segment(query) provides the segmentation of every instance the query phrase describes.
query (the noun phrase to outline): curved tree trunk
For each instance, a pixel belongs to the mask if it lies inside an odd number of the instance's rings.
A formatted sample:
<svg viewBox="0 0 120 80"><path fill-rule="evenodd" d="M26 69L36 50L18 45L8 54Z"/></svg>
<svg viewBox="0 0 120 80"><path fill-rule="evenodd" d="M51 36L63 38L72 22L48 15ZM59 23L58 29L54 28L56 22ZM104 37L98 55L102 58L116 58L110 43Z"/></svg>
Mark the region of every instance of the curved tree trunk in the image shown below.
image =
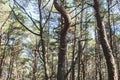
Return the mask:
<svg viewBox="0 0 120 80"><path fill-rule="evenodd" d="M106 61L107 66L108 70L108 80L118 80L117 70L114 57L113 58L112 51L108 42L108 40L106 34L105 27L102 21L102 19L100 13L100 9L98 8L100 8L99 4L99 0L94 0L94 8L96 13L95 14L96 19L97 23L98 31L97 29L98 33L100 42L103 50Z"/></svg>
<svg viewBox="0 0 120 80"><path fill-rule="evenodd" d="M69 15L65 9L64 7L59 5L56 0L54 0L54 6L56 9L61 15L64 19L64 26L61 30L60 35L60 43L59 47L58 60L58 69L57 76L57 80L65 80L65 58L67 50L66 36L71 23L71 20Z"/></svg>

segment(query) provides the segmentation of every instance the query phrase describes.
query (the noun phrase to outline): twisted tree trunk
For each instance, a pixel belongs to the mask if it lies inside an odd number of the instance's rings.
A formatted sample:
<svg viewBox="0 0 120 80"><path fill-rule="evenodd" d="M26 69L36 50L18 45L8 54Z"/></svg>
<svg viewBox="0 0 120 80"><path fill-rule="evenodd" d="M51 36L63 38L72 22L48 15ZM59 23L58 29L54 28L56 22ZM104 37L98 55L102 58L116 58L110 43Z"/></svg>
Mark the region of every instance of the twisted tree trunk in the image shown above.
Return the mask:
<svg viewBox="0 0 120 80"><path fill-rule="evenodd" d="M60 43L59 47L58 60L58 69L57 76L57 80L65 80L65 58L67 50L66 36L71 23L71 20L69 15L65 9L64 7L59 5L56 0L54 0L54 6L56 9L61 15L64 19L64 26L61 30L60 35Z"/></svg>

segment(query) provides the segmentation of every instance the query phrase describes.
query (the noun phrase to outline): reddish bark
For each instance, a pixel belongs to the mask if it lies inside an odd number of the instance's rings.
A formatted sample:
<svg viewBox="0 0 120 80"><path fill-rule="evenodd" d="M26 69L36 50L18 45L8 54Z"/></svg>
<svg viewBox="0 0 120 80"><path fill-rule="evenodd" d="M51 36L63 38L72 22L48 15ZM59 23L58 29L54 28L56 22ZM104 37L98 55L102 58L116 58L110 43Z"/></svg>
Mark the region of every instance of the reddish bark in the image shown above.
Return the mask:
<svg viewBox="0 0 120 80"><path fill-rule="evenodd" d="M54 6L56 9L61 15L64 19L64 26L61 30L60 35L60 43L58 57L58 69L57 76L57 80L65 80L65 58L67 50L66 36L71 23L71 20L69 15L65 9L64 7L59 5L56 0L54 0Z"/></svg>
<svg viewBox="0 0 120 80"><path fill-rule="evenodd" d="M117 71L117 70L114 57L113 56L112 51L108 42L108 41L105 28L104 24L103 24L100 12L99 0L94 0L94 3L95 15L97 23L98 31L97 29L98 33L99 37L98 37L100 41L104 54L105 57L108 70L108 80L118 80Z"/></svg>
<svg viewBox="0 0 120 80"><path fill-rule="evenodd" d="M1 46L2 41L1 43L2 39L2 29L0 29L0 51L2 48L2 44Z"/></svg>

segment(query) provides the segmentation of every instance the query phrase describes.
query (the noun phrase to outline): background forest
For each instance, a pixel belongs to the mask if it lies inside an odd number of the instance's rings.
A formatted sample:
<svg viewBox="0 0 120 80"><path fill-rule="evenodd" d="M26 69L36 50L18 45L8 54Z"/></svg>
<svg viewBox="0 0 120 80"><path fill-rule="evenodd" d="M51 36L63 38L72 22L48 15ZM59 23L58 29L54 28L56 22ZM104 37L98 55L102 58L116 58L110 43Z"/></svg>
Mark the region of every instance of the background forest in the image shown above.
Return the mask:
<svg viewBox="0 0 120 80"><path fill-rule="evenodd" d="M120 0L0 0L0 80L120 80Z"/></svg>

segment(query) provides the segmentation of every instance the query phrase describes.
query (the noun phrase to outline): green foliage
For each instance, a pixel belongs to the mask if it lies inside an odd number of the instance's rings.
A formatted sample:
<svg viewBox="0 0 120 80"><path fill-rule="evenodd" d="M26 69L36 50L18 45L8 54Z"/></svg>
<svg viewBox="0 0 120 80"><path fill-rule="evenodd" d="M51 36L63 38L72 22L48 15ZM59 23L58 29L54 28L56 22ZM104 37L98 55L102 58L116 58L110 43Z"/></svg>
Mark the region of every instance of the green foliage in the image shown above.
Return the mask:
<svg viewBox="0 0 120 80"><path fill-rule="evenodd" d="M43 30L42 35L42 40L44 41L45 51L45 59L47 68L47 72L49 76L52 80L56 79L58 63L58 57L60 37L61 32L60 31L63 26L64 22L63 17L62 19L60 15L54 8L51 10L52 5L52 1L48 3L46 7L45 5L48 0L42 0L42 5L41 12L42 18L41 23L39 19L40 14L39 11L38 6L34 1L30 0L26 0L26 2L28 2L25 7L23 7L27 12L27 7L29 6L34 6L35 8L34 12L32 13L28 11L28 15L20 6L14 4L14 9L15 14L12 12L9 18L2 29L3 34L2 35L2 41L1 43L5 45L1 50L0 53L0 61L3 56L5 53L5 62L3 72L4 70L5 76L7 76L9 67L10 65L10 60L11 56L14 56L13 71L13 72L12 76L13 80L19 80L15 77L18 76L22 76L22 80L30 80L30 79L33 75L33 67L35 67L35 60L36 58L36 63L37 69L36 73L37 79L35 80L44 80L45 78L45 73L44 58L44 54L42 53L41 36L40 32ZM93 7L90 6L90 4L93 5L93 1L87 0L85 0L84 5L85 10L84 8L82 11L82 5L81 0L66 0L66 10L68 10L68 13L71 12L70 14L73 19L72 18L71 26L68 32L67 37L67 43L66 41L67 46L66 65L65 63L66 69L67 72L70 68L72 63L73 51L74 49L74 60L76 60L75 67L75 79L77 79L77 73L78 67L76 66L80 63L78 63L78 52L79 50L78 43L81 39L81 43L83 50L81 48L82 53L81 54L81 60L80 64L81 68L81 75L83 78L83 76L82 68L84 67L86 71L85 73L86 79L91 80L93 80L93 77L95 77L95 58L96 53L95 52L95 44L96 46L95 35L96 23L94 15ZM6 2L7 0L4 3L3 0L1 1L0 2L0 29L2 24L3 24L10 13L11 10L9 6L9 2ZM119 30L120 30L116 25L120 24L119 23L120 16L118 13L117 15L111 12L111 21L112 27L117 27L117 29L115 29L115 34L113 34L115 37L118 44L116 44L119 49L120 38L120 34ZM101 12L104 16L104 22L108 22L108 17L106 3L105 1L101 2ZM105 72L106 68L104 56L102 51L100 48L101 56L101 71ZM40 35L35 35L29 31L27 30L29 29L38 34ZM82 16L80 15L83 10L83 14ZM10 43L14 40L14 44ZM15 53L15 55L11 55L11 53ZM18 4L25 4L22 2ZM16 19L19 18L20 22ZM89 75L93 73L93 76ZM106 73L102 75L106 76ZM25 28L26 25L28 29ZM37 54L35 58L35 53ZM71 77L71 71L70 73L69 77L70 75ZM84 66L82 63L83 60ZM30 10L32 10L32 7L31 8ZM21 25L24 24L25 26ZM18 74L15 73L18 72ZM45 6L44 8L42 7ZM33 16L38 16L36 17ZM22 24L19 23L21 22Z"/></svg>

